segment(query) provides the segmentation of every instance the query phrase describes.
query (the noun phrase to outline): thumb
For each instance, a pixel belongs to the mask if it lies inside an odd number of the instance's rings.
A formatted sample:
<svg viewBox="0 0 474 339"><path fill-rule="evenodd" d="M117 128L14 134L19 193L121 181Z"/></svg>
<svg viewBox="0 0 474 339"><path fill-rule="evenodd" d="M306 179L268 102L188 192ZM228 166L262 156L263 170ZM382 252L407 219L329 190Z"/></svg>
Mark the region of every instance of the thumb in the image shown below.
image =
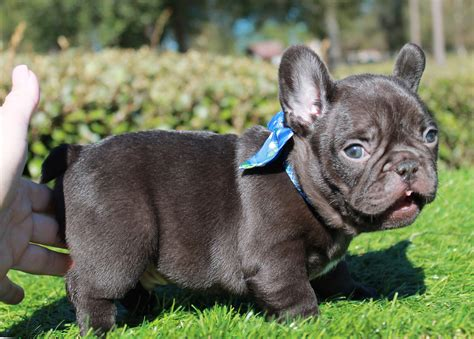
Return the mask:
<svg viewBox="0 0 474 339"><path fill-rule="evenodd" d="M11 91L7 96L4 103L0 108L0 209L9 204L18 185L18 180L22 173L26 158L26 153L28 126L30 118L39 100L39 85L36 76L24 65L19 65L13 70L12 77L13 86Z"/></svg>
<svg viewBox="0 0 474 339"><path fill-rule="evenodd" d="M12 73L12 91L8 94L2 107L2 114L14 116L18 119L22 119L27 123L28 123L32 113L38 104L40 96L39 84L36 75L25 65L20 65L15 67Z"/></svg>

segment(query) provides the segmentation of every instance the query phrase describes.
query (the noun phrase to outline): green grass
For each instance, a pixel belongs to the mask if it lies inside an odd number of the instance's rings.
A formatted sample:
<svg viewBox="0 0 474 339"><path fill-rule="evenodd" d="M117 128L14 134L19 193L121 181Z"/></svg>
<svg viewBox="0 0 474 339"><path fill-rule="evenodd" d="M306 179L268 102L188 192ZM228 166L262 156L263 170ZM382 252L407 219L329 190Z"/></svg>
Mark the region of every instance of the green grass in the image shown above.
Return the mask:
<svg viewBox="0 0 474 339"><path fill-rule="evenodd" d="M128 319L123 311L119 311L119 327L109 334L109 338L128 337L214 337L264 338L271 337L392 337L418 337L422 336L465 337L474 337L474 276L473 261L474 201L474 169L441 172L438 199L426 209L415 225L404 229L361 235L351 244L349 260L353 273L359 280L376 288L383 295L382 299L361 302L336 300L320 304L321 316L317 319L301 320L283 324L267 321L252 304L229 298L212 299L169 288L158 289L157 293L163 307L147 320ZM64 284L61 278L34 276L12 271L11 278L26 288L26 298L19 306L0 305L0 336L43 337L70 337L78 335L78 329L74 322L74 314L65 297Z"/></svg>

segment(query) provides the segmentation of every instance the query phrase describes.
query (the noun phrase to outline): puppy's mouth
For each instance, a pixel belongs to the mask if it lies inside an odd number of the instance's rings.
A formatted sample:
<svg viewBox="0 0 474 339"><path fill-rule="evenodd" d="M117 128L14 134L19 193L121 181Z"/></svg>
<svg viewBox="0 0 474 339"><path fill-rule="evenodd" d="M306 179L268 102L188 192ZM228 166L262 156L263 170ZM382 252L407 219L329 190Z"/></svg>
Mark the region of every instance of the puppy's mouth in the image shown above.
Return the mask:
<svg viewBox="0 0 474 339"><path fill-rule="evenodd" d="M414 192L410 191L406 191L404 195L394 202L383 214L383 218L386 222L383 224L387 225L383 228L396 228L405 226L411 224L416 218L421 210L423 206L423 198L418 194Z"/></svg>

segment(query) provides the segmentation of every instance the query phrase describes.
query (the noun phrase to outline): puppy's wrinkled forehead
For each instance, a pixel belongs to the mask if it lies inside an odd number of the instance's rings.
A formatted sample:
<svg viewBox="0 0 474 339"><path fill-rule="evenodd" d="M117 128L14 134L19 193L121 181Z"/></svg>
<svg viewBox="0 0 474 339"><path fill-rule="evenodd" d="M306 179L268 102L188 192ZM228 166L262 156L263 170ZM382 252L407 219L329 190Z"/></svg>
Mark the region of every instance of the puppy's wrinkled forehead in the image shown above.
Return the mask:
<svg viewBox="0 0 474 339"><path fill-rule="evenodd" d="M412 134L415 128L423 129L431 121L431 117L424 106L415 93L411 91L400 81L396 78L376 75L355 75L337 82L331 107L331 111L335 113L331 117L336 120L334 126L338 133L348 133L347 137L368 139L373 138L375 132L382 133L386 136L397 139L403 138L404 134ZM346 128L350 125L350 129Z"/></svg>

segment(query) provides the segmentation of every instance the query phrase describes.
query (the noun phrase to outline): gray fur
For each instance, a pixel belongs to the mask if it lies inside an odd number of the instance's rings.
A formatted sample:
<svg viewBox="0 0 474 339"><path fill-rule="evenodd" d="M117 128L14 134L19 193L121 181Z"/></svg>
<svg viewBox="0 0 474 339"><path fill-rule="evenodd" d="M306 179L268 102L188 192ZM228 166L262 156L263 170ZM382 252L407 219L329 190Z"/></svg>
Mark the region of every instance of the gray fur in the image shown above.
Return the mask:
<svg viewBox="0 0 474 339"><path fill-rule="evenodd" d="M198 132L148 131L115 136L88 146L63 146L53 151L43 166L43 178L47 181L57 177L55 195L58 219L63 227L74 265L66 277L68 295L75 308L82 335L90 325L99 332L109 330L115 323L115 300L121 299L131 309L144 309L150 298L138 281L150 264L168 281L182 288L207 292L224 291L232 294L251 296L270 314L280 318L317 315L317 295L323 297L339 293L357 298L370 297L374 292L353 282L343 260L329 273L321 275L329 264L343 257L353 237L360 233L404 226L411 223L418 212L405 218L388 217L394 205L411 190L418 210L435 198L437 145L426 145L422 136L424 130L436 124L414 90L421 76L419 65L405 65L417 61L406 55L406 49L413 50L411 44L400 53L394 77L375 75L352 76L340 81L333 81L320 59L306 47L296 46L285 51L280 69L280 99L289 126L297 133L286 149L287 158L294 168L304 191L314 203L313 209L307 205L292 184L279 161L264 168L241 171L237 166L260 149L269 132L261 126L252 127L241 136ZM360 139L372 156L364 163L348 160L343 151L348 139ZM318 114L312 115L305 111L307 94L314 97ZM399 174L406 161L416 164L416 172L408 176Z"/></svg>

